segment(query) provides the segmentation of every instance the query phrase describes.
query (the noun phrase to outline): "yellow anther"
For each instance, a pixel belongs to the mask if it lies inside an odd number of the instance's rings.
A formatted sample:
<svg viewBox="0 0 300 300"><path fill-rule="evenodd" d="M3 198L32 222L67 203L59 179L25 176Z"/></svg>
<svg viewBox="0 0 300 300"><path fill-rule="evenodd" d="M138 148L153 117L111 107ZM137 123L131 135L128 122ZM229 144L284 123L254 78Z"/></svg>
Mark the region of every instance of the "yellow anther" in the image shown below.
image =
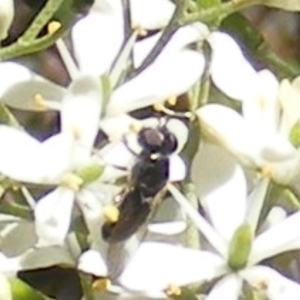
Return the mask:
<svg viewBox="0 0 300 300"><path fill-rule="evenodd" d="M159 157L159 155L157 154L152 154L151 153L150 158L152 161L156 161Z"/></svg>
<svg viewBox="0 0 300 300"><path fill-rule="evenodd" d="M271 164L267 164L261 168L261 173L264 178L272 178L273 176L274 170L272 165Z"/></svg>
<svg viewBox="0 0 300 300"><path fill-rule="evenodd" d="M42 110L47 110L48 106L47 108L47 103L43 96L41 94L37 93L34 97L34 105L35 105L37 109Z"/></svg>
<svg viewBox="0 0 300 300"><path fill-rule="evenodd" d="M175 285L171 284L172 285L169 285L165 291L166 295L171 298L175 298L181 296L182 292L181 288Z"/></svg>
<svg viewBox="0 0 300 300"><path fill-rule="evenodd" d="M158 112L164 112L166 109L167 108L163 105L165 104L159 103L155 103L153 106L154 110Z"/></svg>
<svg viewBox="0 0 300 300"><path fill-rule="evenodd" d="M111 286L111 282L110 279L106 278L100 278L96 280L95 280L92 285L93 290L97 292L103 292L107 291L110 287Z"/></svg>
<svg viewBox="0 0 300 300"><path fill-rule="evenodd" d="M48 33L52 35L53 34L58 31L61 27L62 26L60 22L56 21L53 21L49 23L48 28Z"/></svg>
<svg viewBox="0 0 300 300"><path fill-rule="evenodd" d="M119 219L120 212L119 210L116 206L112 205L106 205L103 209L103 214L104 218L108 223L112 224L116 223Z"/></svg>
<svg viewBox="0 0 300 300"><path fill-rule="evenodd" d="M269 283L266 279L264 280L260 280L262 281L255 282L252 284L251 285L255 290L260 291L264 291L268 289Z"/></svg>
<svg viewBox="0 0 300 300"><path fill-rule="evenodd" d="M20 190L20 186L16 185L18 184L14 184L11 186L13 191L15 191L15 192Z"/></svg>
<svg viewBox="0 0 300 300"><path fill-rule="evenodd" d="M62 180L61 185L62 186L66 187L76 192L80 190L80 188L83 183L83 179L81 178L77 175L73 173L67 173L69 174L65 174Z"/></svg>
<svg viewBox="0 0 300 300"><path fill-rule="evenodd" d="M177 103L177 96L175 95L170 95L166 101L166 103L170 105L171 106L175 106Z"/></svg>
<svg viewBox="0 0 300 300"><path fill-rule="evenodd" d="M134 32L135 32L137 36L142 36L140 37L146 36L148 32L140 26L136 24L137 25L133 25L132 28Z"/></svg>
<svg viewBox="0 0 300 300"><path fill-rule="evenodd" d="M74 125L75 126L72 126L71 130L73 134L75 140L79 140L80 139L82 135L80 129Z"/></svg>
<svg viewBox="0 0 300 300"><path fill-rule="evenodd" d="M139 122L132 122L129 126L130 131L132 131L134 133L139 133L143 127Z"/></svg>

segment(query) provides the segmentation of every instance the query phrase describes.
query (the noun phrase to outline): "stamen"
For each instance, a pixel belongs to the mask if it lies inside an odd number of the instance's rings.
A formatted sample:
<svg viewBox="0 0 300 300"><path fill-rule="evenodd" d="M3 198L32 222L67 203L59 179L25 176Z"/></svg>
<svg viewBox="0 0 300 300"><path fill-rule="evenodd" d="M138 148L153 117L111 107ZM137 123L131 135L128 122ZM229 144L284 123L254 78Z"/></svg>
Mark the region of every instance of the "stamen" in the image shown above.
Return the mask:
<svg viewBox="0 0 300 300"><path fill-rule="evenodd" d="M157 103L153 105L154 110L158 112L162 112L166 114L166 115L173 116L177 117L186 118L192 121L195 119L195 115L191 112L177 112L170 109L165 106L165 105L161 103Z"/></svg>
<svg viewBox="0 0 300 300"><path fill-rule="evenodd" d="M61 106L59 102L51 101L45 99L41 94L37 93L34 97L33 101L36 108L36 110L44 111L47 110L51 109L56 110L60 110Z"/></svg>
<svg viewBox="0 0 300 300"><path fill-rule="evenodd" d="M118 208L116 206L112 205L106 205L103 209L103 216L106 222L112 224L116 223L119 219L120 212Z"/></svg>
<svg viewBox="0 0 300 300"><path fill-rule="evenodd" d="M61 38L56 41L56 46L58 50L62 60L66 68L69 75L70 75L71 79L74 79L78 77L80 73L76 64L65 44L63 40ZM52 21L48 26L48 31L49 33L53 33L61 27L61 23L60 23L56 21Z"/></svg>
<svg viewBox="0 0 300 300"><path fill-rule="evenodd" d="M43 97L41 94L37 93L34 97L34 104L38 110L46 110L48 109L47 102Z"/></svg>
<svg viewBox="0 0 300 300"><path fill-rule="evenodd" d="M181 296L182 292L181 288L175 285L171 284L172 285L169 285L165 291L165 294L170 298L175 298Z"/></svg>
<svg viewBox="0 0 300 300"><path fill-rule="evenodd" d="M273 177L274 169L272 165L271 164L267 164L261 168L261 171L262 177L267 178L271 178Z"/></svg>
<svg viewBox="0 0 300 300"><path fill-rule="evenodd" d="M62 180L61 185L62 186L66 187L74 191L75 192L79 191L81 186L83 183L84 182L82 178L81 178L77 175L73 173L69 173L64 175Z"/></svg>
<svg viewBox="0 0 300 300"><path fill-rule="evenodd" d="M49 23L48 28L48 32L51 36L52 35L56 32L61 28L61 23L57 21L53 21Z"/></svg>
<svg viewBox="0 0 300 300"><path fill-rule="evenodd" d="M177 103L177 97L176 95L173 95L169 96L169 97L166 102L168 104L171 106L175 106Z"/></svg>
<svg viewBox="0 0 300 300"><path fill-rule="evenodd" d="M133 30L138 36L142 37L146 36L148 32L139 25L137 24L133 24L132 27Z"/></svg>
<svg viewBox="0 0 300 300"><path fill-rule="evenodd" d="M192 221L196 227L206 238L210 243L219 253L222 257L227 258L227 248L223 240L209 223L202 216L188 201L184 195L172 184L168 182L167 187L168 191L172 194L173 197L177 202L183 210Z"/></svg>
<svg viewBox="0 0 300 300"><path fill-rule="evenodd" d="M138 133L140 132L143 127L139 122L132 122L129 126L130 131L132 131L132 132L137 134Z"/></svg>
<svg viewBox="0 0 300 300"><path fill-rule="evenodd" d="M110 73L109 80L110 78L110 88L112 89L115 87L119 80L123 71L127 67L129 58L132 52L132 50L134 46L138 35L136 31L133 31L132 35L129 38L118 57Z"/></svg>
<svg viewBox="0 0 300 300"><path fill-rule="evenodd" d="M108 290L111 286L111 280L108 278L100 278L96 280L95 280L92 285L92 289L97 292L104 292Z"/></svg>

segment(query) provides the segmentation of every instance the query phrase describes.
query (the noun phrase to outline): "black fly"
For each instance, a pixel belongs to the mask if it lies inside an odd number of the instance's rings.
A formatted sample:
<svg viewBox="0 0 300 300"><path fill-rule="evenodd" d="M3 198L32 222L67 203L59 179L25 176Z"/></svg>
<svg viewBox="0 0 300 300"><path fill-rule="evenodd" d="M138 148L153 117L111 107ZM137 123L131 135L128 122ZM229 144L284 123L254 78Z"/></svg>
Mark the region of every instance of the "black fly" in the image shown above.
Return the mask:
<svg viewBox="0 0 300 300"><path fill-rule="evenodd" d="M169 165L170 163L169 156L176 151L178 144L176 137L170 132L166 126L162 126L157 128L143 128L138 134L138 142L142 149L141 153L137 157L137 161L133 167L131 173L128 186L121 194L117 206L119 210L119 217L117 222L113 223L106 222L102 227L102 236L106 241L111 243L120 242L126 240L138 230L140 226L144 224L151 213L157 202L156 197L165 186L169 178Z"/></svg>

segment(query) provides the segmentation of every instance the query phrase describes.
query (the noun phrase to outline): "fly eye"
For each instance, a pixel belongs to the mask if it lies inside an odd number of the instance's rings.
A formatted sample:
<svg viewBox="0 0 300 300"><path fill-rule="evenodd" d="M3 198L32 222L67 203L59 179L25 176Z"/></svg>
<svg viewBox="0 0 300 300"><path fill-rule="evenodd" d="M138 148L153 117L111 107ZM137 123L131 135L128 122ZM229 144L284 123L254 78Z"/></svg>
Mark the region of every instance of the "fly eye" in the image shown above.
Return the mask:
<svg viewBox="0 0 300 300"><path fill-rule="evenodd" d="M151 152L158 152L162 146L164 142L164 136L161 132L156 129L148 128L144 128L139 134L138 141L141 146L142 146L144 150Z"/></svg>

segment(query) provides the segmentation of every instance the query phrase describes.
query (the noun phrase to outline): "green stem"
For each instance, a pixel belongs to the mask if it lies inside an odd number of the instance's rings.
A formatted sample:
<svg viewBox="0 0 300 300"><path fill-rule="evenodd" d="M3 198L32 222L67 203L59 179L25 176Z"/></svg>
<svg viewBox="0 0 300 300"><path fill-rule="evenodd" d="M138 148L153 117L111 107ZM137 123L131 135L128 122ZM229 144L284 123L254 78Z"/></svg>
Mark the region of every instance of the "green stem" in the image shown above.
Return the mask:
<svg viewBox="0 0 300 300"><path fill-rule="evenodd" d="M257 49L255 54L259 59L261 61L273 68L278 72L280 76L284 78L287 77L292 77L292 78L298 75L299 73L299 65L292 64L290 61L287 61L280 58L277 54L272 51L266 43L262 43Z"/></svg>
<svg viewBox="0 0 300 300"><path fill-rule="evenodd" d="M63 30L59 30L53 34L50 35L50 34L43 37L35 40L31 42L26 42L22 39L20 39L15 43L10 46L1 49L0 52L0 56L1 60L6 60L17 57L40 51L54 44L57 39L62 36L62 35L64 31Z"/></svg>
<svg viewBox="0 0 300 300"><path fill-rule="evenodd" d="M243 0L245 1L239 0L241 1L233 1L225 3L224 3L220 5L199 11L191 14L187 16L182 17L178 22L180 25L185 25L199 21L205 22L209 22L208 23L217 21L219 22L231 14L251 6L255 5L260 4L261 0L247 0L249 1Z"/></svg>
<svg viewBox="0 0 300 300"><path fill-rule="evenodd" d="M35 39L36 37L58 9L60 7L64 0L48 0L44 7L42 9L36 17L32 23L20 39L24 42L29 42Z"/></svg>
<svg viewBox="0 0 300 300"><path fill-rule="evenodd" d="M79 273L80 280L83 293L84 297L85 300L95 300L95 296L93 291L90 277L82 273Z"/></svg>

